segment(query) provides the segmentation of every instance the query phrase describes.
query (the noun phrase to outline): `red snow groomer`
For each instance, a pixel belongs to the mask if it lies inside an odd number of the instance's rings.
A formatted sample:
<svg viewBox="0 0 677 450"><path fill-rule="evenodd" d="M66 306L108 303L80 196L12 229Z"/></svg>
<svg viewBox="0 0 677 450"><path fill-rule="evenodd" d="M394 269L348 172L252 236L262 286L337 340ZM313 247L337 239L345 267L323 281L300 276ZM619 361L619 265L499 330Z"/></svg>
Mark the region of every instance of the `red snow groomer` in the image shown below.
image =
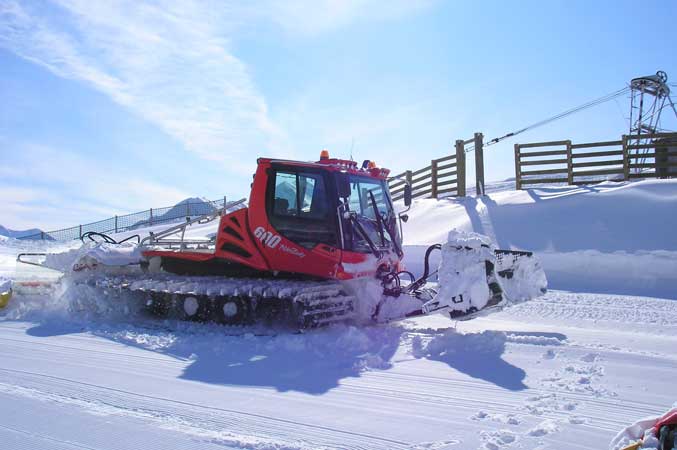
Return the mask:
<svg viewBox="0 0 677 450"><path fill-rule="evenodd" d="M355 161L332 159L325 149L316 163L263 158L258 159L248 204L243 200L226 204L223 208L140 239L141 260L134 263L142 270L119 272L92 257L74 265L72 271L92 273L87 283L93 283L107 291L124 290L142 293L146 303L155 313L176 315L190 319L209 319L228 324L250 323L256 319L284 316L302 326L317 326L354 317L357 288L350 280L375 278L380 281L384 294L373 312L377 317L383 307L397 310L387 320L446 311L452 318L467 319L487 309L503 307L501 287L496 277L512 277L510 267L496 270L491 261L480 260L481 274L486 270L486 299L468 301L462 294L447 301L436 300L435 289L423 288L430 276L429 256L440 244L433 245L426 251L423 275L418 278L403 269L402 223L408 220L407 214L395 212L387 183L388 171L367 160L360 167ZM219 219L217 233L209 238L188 238L190 227ZM497 251L504 260L532 255L527 252ZM102 238L109 244L118 244L113 238L97 233L88 233L82 238ZM404 202L408 210L411 203L411 186L405 185Z"/></svg>
<svg viewBox="0 0 677 450"><path fill-rule="evenodd" d="M401 220L407 220L406 215L395 213L387 184L388 169L378 168L373 162L365 161L360 168L355 161L330 158L324 149L318 162L305 162L259 158L247 207L222 215L213 247L197 242L172 240L173 229L152 236L141 242L147 249L142 253L151 268L185 276L212 275L219 278L201 280L199 292L181 293L178 285L186 281L182 278L170 278L170 292L161 292L156 286L165 288L162 278L152 287L153 299L159 305L168 305L167 298L184 303L180 310L183 315L209 316L221 322L232 323L249 322L254 315L292 314L303 326L318 325L350 318L355 308L355 296L341 281L374 277L382 281L385 293L394 297L407 293L420 296L430 271L418 280L401 268L402 251ZM402 289L400 278L404 273L413 283ZM407 188L405 204L411 204L411 190Z"/></svg>
<svg viewBox="0 0 677 450"><path fill-rule="evenodd" d="M248 207L221 216L214 251L165 249L143 251L147 258L160 258L162 267L169 272L189 274L193 273L235 276L258 276L269 273L282 278L309 278L343 280L398 272L403 253L399 226L388 191L386 180L389 170L375 167L375 163L367 162L359 169L356 162L329 158L326 150L318 162L300 162L260 158L251 189ZM148 241L151 246L163 242L154 237Z"/></svg>

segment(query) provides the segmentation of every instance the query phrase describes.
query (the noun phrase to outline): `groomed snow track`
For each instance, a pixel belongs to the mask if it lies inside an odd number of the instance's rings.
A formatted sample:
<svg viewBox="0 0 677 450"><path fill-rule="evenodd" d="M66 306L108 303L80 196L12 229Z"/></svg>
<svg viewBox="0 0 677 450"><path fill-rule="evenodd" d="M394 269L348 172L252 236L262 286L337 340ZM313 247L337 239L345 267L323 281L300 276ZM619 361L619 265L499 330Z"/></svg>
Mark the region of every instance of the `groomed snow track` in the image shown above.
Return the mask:
<svg viewBox="0 0 677 450"><path fill-rule="evenodd" d="M677 302L659 299L552 292L539 303L525 303L450 329L447 318L427 317L401 323L360 328L336 326L299 334L223 336L223 326L182 322L139 321L116 323L106 321L62 322L58 316L45 315L40 322L0 321L0 411L0 436L10 449L34 448L65 449L160 448L278 450L340 449L488 450L549 449L573 448L590 450L604 448L614 434L639 417L659 414L677 399L673 385L677 328L666 323L677 323ZM659 309L666 322L656 322L656 317L627 312L653 306ZM583 304L598 310L599 314L571 319Z"/></svg>

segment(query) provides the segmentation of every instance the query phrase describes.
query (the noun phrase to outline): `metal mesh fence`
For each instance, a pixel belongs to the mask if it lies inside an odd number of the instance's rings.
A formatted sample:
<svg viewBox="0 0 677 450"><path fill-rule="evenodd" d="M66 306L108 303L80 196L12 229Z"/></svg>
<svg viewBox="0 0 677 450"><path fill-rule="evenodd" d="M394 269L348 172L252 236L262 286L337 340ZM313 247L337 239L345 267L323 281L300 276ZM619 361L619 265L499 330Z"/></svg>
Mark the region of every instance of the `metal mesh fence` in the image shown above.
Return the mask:
<svg viewBox="0 0 677 450"><path fill-rule="evenodd" d="M103 233L115 233L133 230L137 228L149 226L212 213L224 206L225 198L213 201L187 202L171 206L151 209L124 215L116 216L99 221L63 229L39 233L22 237L21 239L34 240L49 240L62 241L78 239L85 233L91 231Z"/></svg>

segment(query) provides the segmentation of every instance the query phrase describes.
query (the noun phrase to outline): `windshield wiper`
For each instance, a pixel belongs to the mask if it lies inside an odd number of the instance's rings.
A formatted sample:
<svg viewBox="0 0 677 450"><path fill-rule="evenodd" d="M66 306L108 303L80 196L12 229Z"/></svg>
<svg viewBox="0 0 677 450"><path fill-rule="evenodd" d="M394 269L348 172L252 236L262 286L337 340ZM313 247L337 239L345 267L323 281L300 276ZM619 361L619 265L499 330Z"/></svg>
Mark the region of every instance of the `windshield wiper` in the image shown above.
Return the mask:
<svg viewBox="0 0 677 450"><path fill-rule="evenodd" d="M360 233L372 252L376 257L376 258L380 258L382 255L381 251L379 250L371 239L366 231L362 225L357 218L357 215L353 212L349 212L348 215L349 219L357 230Z"/></svg>

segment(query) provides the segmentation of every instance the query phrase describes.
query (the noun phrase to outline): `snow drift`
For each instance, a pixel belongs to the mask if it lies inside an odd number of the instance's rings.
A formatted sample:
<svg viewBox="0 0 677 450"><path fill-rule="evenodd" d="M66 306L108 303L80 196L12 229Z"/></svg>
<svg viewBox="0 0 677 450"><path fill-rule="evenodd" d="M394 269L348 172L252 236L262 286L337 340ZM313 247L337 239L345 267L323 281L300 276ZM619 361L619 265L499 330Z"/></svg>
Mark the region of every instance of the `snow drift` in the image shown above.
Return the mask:
<svg viewBox="0 0 677 450"><path fill-rule="evenodd" d="M69 272L82 270L84 268L93 268L99 265L102 265L111 267L138 264L142 257L140 247L133 243L114 244L102 242L87 242L78 248L70 249L64 252L56 253L48 253L44 262L45 266L52 269L63 272Z"/></svg>
<svg viewBox="0 0 677 450"><path fill-rule="evenodd" d="M427 245L445 241L447 229L475 232L489 237L500 248L534 251L548 276L550 288L591 292L653 296L677 299L677 236L674 232L674 225L677 221L677 180L645 180L636 182L606 182L591 186L569 186L536 188L525 190L488 191L488 195L476 198L418 199L409 212L410 220L404 227L406 263L409 268L420 268L420 256Z"/></svg>

